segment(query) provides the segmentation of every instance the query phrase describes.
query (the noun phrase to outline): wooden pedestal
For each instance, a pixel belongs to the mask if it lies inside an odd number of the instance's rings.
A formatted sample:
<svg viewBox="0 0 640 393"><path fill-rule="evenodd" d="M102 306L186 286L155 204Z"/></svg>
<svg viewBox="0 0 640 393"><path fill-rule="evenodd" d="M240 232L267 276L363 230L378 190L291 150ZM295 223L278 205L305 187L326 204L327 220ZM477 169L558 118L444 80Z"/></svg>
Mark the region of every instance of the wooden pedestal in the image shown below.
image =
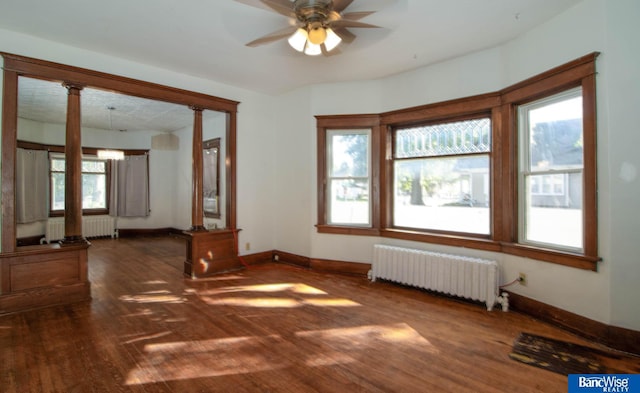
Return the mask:
<svg viewBox="0 0 640 393"><path fill-rule="evenodd" d="M192 278L200 278L210 276L214 274L242 268L242 264L237 256L235 241L238 229L218 229L209 231L185 231L184 234L187 235L186 254L186 259L184 263L184 274Z"/></svg>

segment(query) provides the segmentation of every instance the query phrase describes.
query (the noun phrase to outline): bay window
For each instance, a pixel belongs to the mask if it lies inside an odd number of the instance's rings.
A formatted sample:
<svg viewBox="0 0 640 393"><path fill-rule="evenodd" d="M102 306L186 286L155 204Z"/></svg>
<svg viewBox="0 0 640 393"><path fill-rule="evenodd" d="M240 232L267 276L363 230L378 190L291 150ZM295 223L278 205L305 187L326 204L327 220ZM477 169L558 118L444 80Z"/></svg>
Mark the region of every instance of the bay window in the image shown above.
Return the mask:
<svg viewBox="0 0 640 393"><path fill-rule="evenodd" d="M373 115L355 115L317 116L318 138L318 231L324 233L377 236L494 251L590 270L597 270L598 254L597 223L595 63L598 53L593 53L496 92Z"/></svg>

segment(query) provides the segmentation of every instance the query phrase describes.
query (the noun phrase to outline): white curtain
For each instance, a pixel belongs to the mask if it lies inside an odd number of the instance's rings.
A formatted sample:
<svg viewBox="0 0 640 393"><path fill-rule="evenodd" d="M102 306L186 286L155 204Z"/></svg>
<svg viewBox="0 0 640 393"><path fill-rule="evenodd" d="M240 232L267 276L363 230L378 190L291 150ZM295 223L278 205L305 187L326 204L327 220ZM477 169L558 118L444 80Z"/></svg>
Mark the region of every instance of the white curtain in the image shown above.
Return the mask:
<svg viewBox="0 0 640 393"><path fill-rule="evenodd" d="M44 220L48 219L49 167L48 152L43 150L30 150L18 148L16 158L16 219L17 223L28 223Z"/></svg>
<svg viewBox="0 0 640 393"><path fill-rule="evenodd" d="M124 160L112 161L111 185L110 190L110 213L112 216L125 217L144 217L150 215L149 192L148 163L148 155L134 155L126 156Z"/></svg>

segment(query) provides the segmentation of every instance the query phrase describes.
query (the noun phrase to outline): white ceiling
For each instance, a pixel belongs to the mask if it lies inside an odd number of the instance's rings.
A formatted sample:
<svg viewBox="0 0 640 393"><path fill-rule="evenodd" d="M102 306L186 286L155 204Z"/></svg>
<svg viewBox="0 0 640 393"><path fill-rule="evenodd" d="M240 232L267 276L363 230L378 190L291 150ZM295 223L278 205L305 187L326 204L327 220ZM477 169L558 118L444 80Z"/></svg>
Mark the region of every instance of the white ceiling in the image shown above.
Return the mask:
<svg viewBox="0 0 640 393"><path fill-rule="evenodd" d="M336 55L311 57L296 52L283 40L255 48L245 47L246 43L288 25L289 21L286 17L246 3L260 4L258 0L164 0L142 1L120 0L101 1L95 0L1 0L0 27L50 40L248 89L274 95L307 85L345 81L378 79L507 42L582 0L355 0L345 11L378 11L361 21L383 27L378 29L349 29L358 36L352 43L339 45L340 53Z"/></svg>

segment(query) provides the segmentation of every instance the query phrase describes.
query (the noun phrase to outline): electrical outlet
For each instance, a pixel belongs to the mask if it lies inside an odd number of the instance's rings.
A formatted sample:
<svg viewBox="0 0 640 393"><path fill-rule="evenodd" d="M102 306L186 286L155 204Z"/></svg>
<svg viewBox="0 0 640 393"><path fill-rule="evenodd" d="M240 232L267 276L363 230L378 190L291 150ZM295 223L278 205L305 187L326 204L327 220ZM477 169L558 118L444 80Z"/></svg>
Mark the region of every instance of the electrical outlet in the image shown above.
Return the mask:
<svg viewBox="0 0 640 393"><path fill-rule="evenodd" d="M518 282L519 280L520 285L525 286L527 286L527 277L525 273L520 272Z"/></svg>
<svg viewBox="0 0 640 393"><path fill-rule="evenodd" d="M250 246L250 242L246 242L245 246L245 250L249 251L251 247Z"/></svg>

